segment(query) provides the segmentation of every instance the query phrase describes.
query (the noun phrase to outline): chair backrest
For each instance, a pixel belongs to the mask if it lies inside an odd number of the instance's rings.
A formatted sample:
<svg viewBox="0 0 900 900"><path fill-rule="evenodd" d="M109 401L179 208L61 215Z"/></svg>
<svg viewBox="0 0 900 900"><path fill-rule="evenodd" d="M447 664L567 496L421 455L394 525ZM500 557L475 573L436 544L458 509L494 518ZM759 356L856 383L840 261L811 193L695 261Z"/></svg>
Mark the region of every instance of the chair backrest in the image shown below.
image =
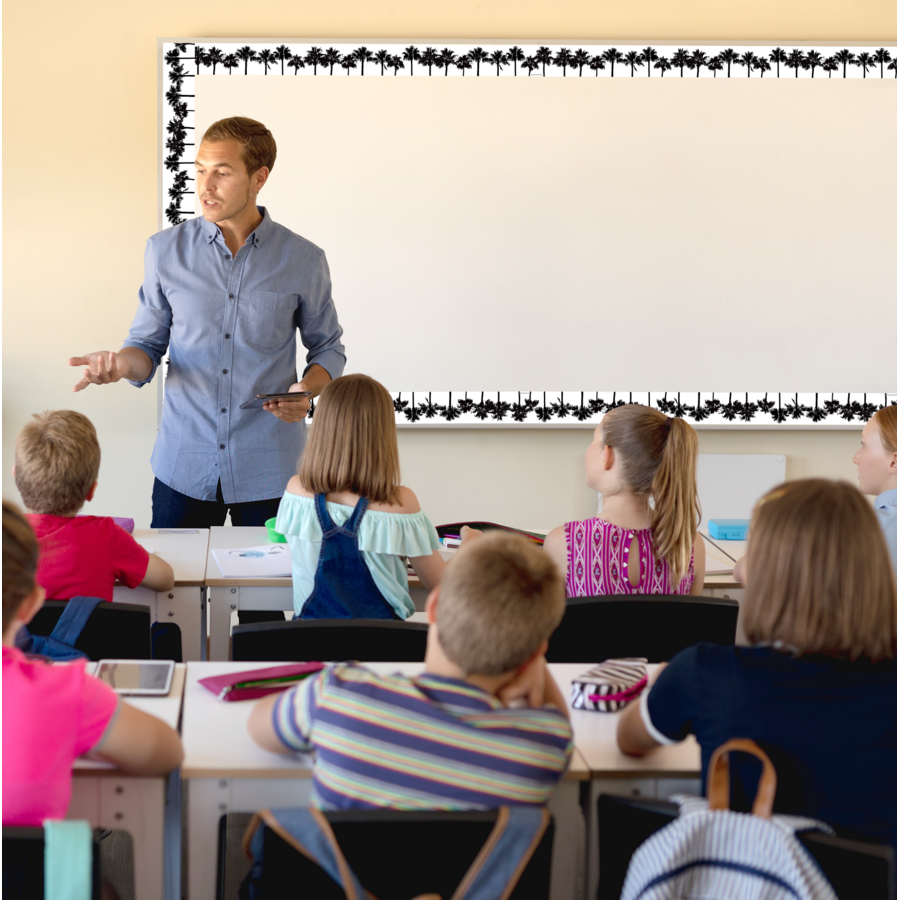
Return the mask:
<svg viewBox="0 0 900 900"><path fill-rule="evenodd" d="M664 801L601 795L597 798L600 881L596 900L619 900L631 857L640 845L655 832L677 818L679 808L676 804ZM815 859L841 899L864 897L868 900L896 900L896 853L892 847L833 837L820 833L798 833L797 838Z"/></svg>
<svg viewBox="0 0 900 900"><path fill-rule="evenodd" d="M44 829L40 827L20 827L2 826L2 895L5 900L44 900L45 877L44 872ZM99 849L100 831L95 830L93 835L92 900L99 900L101 893L101 873Z"/></svg>
<svg viewBox="0 0 900 900"><path fill-rule="evenodd" d="M380 900L407 900L420 894L436 893L445 898L451 897L493 829L498 812L415 812L388 810L366 810L325 813L349 865L367 891ZM303 856L268 827L264 835L263 897L295 896L298 884L303 886L303 895L321 900L342 900L344 893L323 870ZM548 900L554 824L552 818L541 840L510 896L510 900Z"/></svg>
<svg viewBox="0 0 900 900"><path fill-rule="evenodd" d="M630 595L568 599L564 618L550 639L546 657L549 662L599 662L607 659L627 657L645 657L652 663L667 661L684 648L700 642L710 642L722 645L734 644L739 606L736 600L693 596L659 595Z"/></svg>
<svg viewBox="0 0 900 900"><path fill-rule="evenodd" d="M76 649L81 650L93 661L105 658L128 659L151 659L151 635L150 612L148 607L134 604L101 602L92 613L75 644ZM66 601L46 601L27 628L34 635L50 635L66 606Z"/></svg>
<svg viewBox="0 0 900 900"><path fill-rule="evenodd" d="M428 626L426 624L374 619L296 619L298 620L235 626L232 636L232 659L238 661L286 661L291 662L356 660L362 662L424 662Z"/></svg>

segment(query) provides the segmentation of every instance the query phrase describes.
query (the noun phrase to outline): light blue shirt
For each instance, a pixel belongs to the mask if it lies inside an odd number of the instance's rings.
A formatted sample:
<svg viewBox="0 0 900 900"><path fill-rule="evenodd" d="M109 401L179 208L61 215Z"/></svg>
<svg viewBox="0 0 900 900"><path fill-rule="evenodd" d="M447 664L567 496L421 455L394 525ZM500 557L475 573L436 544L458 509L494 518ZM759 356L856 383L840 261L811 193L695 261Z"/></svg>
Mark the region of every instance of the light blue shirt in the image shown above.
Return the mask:
<svg viewBox="0 0 900 900"><path fill-rule="evenodd" d="M397 615L404 620L416 611L409 594L405 557L429 556L441 546L436 530L424 512L410 513L394 513L367 509L360 522L358 533L358 547L376 586ZM275 529L286 537L291 553L295 613L300 616L307 600L314 590L323 535L316 513L314 499L300 496L286 491L280 504ZM327 512L335 524L344 525L353 513L354 506L326 502Z"/></svg>
<svg viewBox="0 0 900 900"><path fill-rule="evenodd" d="M896 575L897 567L897 489L882 492L877 496L874 504L876 514L885 537Z"/></svg>
<svg viewBox="0 0 900 900"><path fill-rule="evenodd" d="M286 423L262 409L239 410L240 405L258 394L285 391L297 380L296 329L307 351L306 365L320 364L333 379L341 375L346 360L340 327L331 294L331 279L324 251L277 223L259 206L263 219L233 259L217 226L198 217L151 236L146 245L144 280L139 293L139 308L124 346L137 347L149 355L153 366L146 381L132 383L139 387L149 382L168 348L169 360L161 424L150 463L157 478L170 487L197 500L215 500L218 481L226 504L279 498L293 473L306 442L306 423Z"/></svg>

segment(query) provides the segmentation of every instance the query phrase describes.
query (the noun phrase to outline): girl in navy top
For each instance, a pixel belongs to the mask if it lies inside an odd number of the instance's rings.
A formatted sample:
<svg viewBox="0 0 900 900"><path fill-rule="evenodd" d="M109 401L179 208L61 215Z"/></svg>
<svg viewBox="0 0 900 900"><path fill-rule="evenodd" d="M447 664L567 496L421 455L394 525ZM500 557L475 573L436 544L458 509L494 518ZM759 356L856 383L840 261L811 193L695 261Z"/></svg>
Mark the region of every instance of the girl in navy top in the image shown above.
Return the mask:
<svg viewBox="0 0 900 900"><path fill-rule="evenodd" d="M618 741L623 752L640 757L660 745L675 743L694 733L701 748L704 780L710 753L730 738L748 738L757 742L771 758L778 774L775 811L822 819L847 836L896 844L896 589L890 560L874 512L858 491L850 484L820 480L789 482L760 499L751 522L743 612L749 648L699 644L677 654L639 701L626 709L619 722ZM732 807L749 810L760 768L740 754L732 764Z"/></svg>

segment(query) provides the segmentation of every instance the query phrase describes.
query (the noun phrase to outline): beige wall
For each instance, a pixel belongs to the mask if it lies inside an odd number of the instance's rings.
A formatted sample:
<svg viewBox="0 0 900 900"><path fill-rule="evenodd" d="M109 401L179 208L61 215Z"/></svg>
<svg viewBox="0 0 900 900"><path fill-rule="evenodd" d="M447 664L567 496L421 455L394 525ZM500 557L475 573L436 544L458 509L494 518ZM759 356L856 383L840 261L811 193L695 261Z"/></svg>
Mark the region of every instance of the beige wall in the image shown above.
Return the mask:
<svg viewBox="0 0 900 900"><path fill-rule="evenodd" d="M713 5L706 0L540 0L392 0L271 0L265 5L226 0L214 4L168 0L145 4L108 0L85 0L77 4L55 0L18 1L4 6L3 26L3 496L19 499L9 474L14 436L30 414L41 409L68 407L83 411L97 424L104 455L94 512L133 515L141 526L149 524L150 454L156 430L156 387L136 391L124 384L71 394L78 373L64 364L70 355L119 346L134 312L145 240L157 223L157 36L238 37L444 37L699 40L895 42L896 6L889 0L731 0ZM587 436L580 432L416 432L403 432L400 443L407 478L436 520L462 515L549 524L591 509L581 478L580 459ZM787 454L789 477L810 473L853 476L844 463L856 441L852 435L833 432L703 433L704 452L779 452Z"/></svg>

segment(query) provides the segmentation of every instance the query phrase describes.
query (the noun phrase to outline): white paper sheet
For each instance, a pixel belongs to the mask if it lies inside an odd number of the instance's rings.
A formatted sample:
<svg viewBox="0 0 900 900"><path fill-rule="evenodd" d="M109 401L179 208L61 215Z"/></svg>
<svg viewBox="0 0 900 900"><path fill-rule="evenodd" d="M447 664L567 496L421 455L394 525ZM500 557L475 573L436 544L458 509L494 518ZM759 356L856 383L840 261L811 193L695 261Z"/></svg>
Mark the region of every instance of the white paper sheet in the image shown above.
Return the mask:
<svg viewBox="0 0 900 900"><path fill-rule="evenodd" d="M224 578L236 577L241 578L290 577L292 573L290 551L286 544L268 544L253 547L229 549L213 549L212 553Z"/></svg>

